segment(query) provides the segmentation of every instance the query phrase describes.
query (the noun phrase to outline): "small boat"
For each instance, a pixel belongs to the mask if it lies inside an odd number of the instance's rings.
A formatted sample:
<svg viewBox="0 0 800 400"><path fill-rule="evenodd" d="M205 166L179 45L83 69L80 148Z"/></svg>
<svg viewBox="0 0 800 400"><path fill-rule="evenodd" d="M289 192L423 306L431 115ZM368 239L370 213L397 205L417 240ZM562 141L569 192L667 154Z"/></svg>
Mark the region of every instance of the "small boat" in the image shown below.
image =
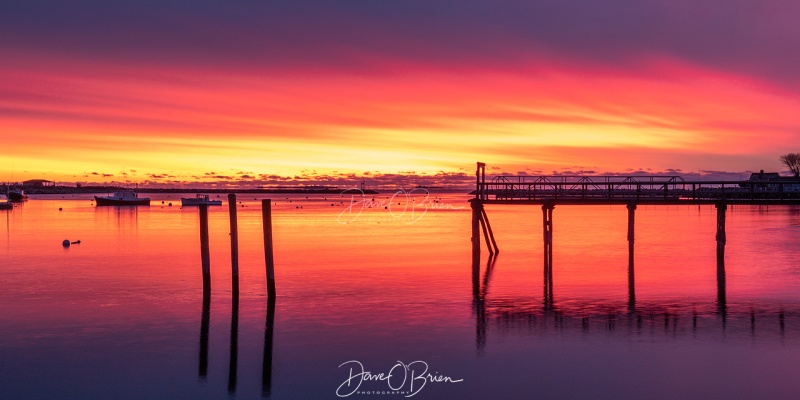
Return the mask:
<svg viewBox="0 0 800 400"><path fill-rule="evenodd" d="M23 202L28 200L28 196L26 195L22 189L16 188L12 188L8 190L7 195L8 200L12 202Z"/></svg>
<svg viewBox="0 0 800 400"><path fill-rule="evenodd" d="M13 207L13 203L7 198L3 199L0 199L0 210L5 210L12 209Z"/></svg>
<svg viewBox="0 0 800 400"><path fill-rule="evenodd" d="M112 196L94 196L97 206L117 206L140 205L150 205L150 198L139 198L137 193L132 190L120 190L115 192Z"/></svg>
<svg viewBox="0 0 800 400"><path fill-rule="evenodd" d="M182 206L188 206L209 205L222 205L222 200L211 200L208 195L202 194L198 194L193 198L181 198L181 202Z"/></svg>

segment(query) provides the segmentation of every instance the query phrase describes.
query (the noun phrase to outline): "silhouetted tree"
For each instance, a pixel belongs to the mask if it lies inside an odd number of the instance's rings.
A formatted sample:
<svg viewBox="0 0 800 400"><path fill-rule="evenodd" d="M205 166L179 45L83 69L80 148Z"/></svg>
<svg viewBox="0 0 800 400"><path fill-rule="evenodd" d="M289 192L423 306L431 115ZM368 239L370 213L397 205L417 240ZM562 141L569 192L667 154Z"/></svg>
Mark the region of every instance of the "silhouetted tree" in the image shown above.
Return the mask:
<svg viewBox="0 0 800 400"><path fill-rule="evenodd" d="M780 156L781 163L788 167L795 177L800 177L800 153L789 153L784 155Z"/></svg>

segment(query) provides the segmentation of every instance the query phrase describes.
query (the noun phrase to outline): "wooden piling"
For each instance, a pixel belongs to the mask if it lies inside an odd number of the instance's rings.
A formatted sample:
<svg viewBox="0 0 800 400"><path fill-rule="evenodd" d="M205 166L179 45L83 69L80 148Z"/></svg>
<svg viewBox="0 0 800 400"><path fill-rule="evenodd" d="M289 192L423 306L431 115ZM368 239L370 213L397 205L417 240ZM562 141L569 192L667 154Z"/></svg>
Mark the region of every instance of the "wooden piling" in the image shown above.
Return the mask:
<svg viewBox="0 0 800 400"><path fill-rule="evenodd" d="M205 287L210 284L210 263L209 240L208 215L208 205L203 204L199 206L200 222L201 257L203 278Z"/></svg>
<svg viewBox="0 0 800 400"><path fill-rule="evenodd" d="M481 207L482 220L484 221L486 228L488 228L489 239L487 241L487 248L489 245L489 240L491 241L491 245L494 250L494 255L499 254L499 248L495 240L491 226L488 219L488 215L487 215L484 207Z"/></svg>
<svg viewBox="0 0 800 400"><path fill-rule="evenodd" d="M480 281L479 275L480 269L480 234L479 230L480 218L480 209L482 205L478 199L472 199L470 202L472 210L472 217L471 226L472 234L471 238L472 246L472 270L473 292L474 297L479 297Z"/></svg>
<svg viewBox="0 0 800 400"><path fill-rule="evenodd" d="M722 315L724 328L726 320L725 320L727 308L726 293L726 283L725 260L724 254L726 242L726 212L727 206L725 202L718 202L715 206L717 210L717 225L716 238L717 246L716 250L717 260L717 301L718 313Z"/></svg>
<svg viewBox="0 0 800 400"><path fill-rule="evenodd" d="M715 236L717 244L717 258L724 258L724 253L726 242L726 214L727 204L724 202L719 202L715 204L717 211L717 223L716 236Z"/></svg>
<svg viewBox="0 0 800 400"><path fill-rule="evenodd" d="M546 202L542 205L543 219L543 231L544 253L544 302L545 308L550 308L553 306L552 257L553 227L552 216L555 205L551 202Z"/></svg>
<svg viewBox="0 0 800 400"><path fill-rule="evenodd" d="M635 221L635 211L638 205L634 202L629 202L626 206L628 213L628 226L627 235L629 256L628 259L628 278L629 300L629 311L635 311L635 281L634 258Z"/></svg>
<svg viewBox="0 0 800 400"><path fill-rule="evenodd" d="M481 212L479 220L482 231L483 232L484 240L487 246L491 258L494 254L494 250L491 244L491 240L489 234L483 212Z"/></svg>
<svg viewBox="0 0 800 400"><path fill-rule="evenodd" d="M273 245L272 225L271 216L271 199L262 199L262 213L263 231L265 254L266 273L267 285L267 294L269 300L274 301L276 297L275 279L274 272Z"/></svg>
<svg viewBox="0 0 800 400"><path fill-rule="evenodd" d="M231 259L232 281L236 282L236 286L238 289L239 266L238 246L238 224L236 195L233 193L229 193L228 197L230 224L231 250Z"/></svg>

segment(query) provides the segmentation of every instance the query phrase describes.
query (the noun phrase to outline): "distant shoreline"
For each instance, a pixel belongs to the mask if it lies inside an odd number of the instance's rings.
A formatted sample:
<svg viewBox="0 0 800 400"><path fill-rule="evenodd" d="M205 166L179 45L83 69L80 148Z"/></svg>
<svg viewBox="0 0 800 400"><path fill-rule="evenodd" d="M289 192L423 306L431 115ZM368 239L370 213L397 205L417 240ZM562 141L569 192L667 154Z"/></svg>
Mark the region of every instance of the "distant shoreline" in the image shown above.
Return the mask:
<svg viewBox="0 0 800 400"><path fill-rule="evenodd" d="M348 192L359 191L364 194L379 194L378 191L367 189L363 191L357 188L308 188L310 189L294 188L257 189L211 188L140 188L135 190L139 193L211 193L215 194L226 193L277 194L340 194L347 191ZM122 188L115 186L84 186L80 187L62 186L54 186L50 187L25 188L26 194L82 194L105 193L112 193Z"/></svg>

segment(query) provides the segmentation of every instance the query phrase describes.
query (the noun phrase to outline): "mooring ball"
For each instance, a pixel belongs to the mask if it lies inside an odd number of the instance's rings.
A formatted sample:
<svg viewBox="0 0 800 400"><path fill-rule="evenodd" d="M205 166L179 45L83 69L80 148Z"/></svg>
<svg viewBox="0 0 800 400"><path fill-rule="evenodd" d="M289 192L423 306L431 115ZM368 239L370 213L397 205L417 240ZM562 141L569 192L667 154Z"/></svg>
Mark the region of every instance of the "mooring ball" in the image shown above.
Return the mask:
<svg viewBox="0 0 800 400"><path fill-rule="evenodd" d="M169 205L167 206L170 206L171 208L172 204L171 202L167 204Z"/></svg>
<svg viewBox="0 0 800 400"><path fill-rule="evenodd" d="M61 211L62 211L62 209L60 206L58 210Z"/></svg>
<svg viewBox="0 0 800 400"><path fill-rule="evenodd" d="M70 242L68 239L66 239L62 241L62 246L65 247L69 247L71 243Z"/></svg>

